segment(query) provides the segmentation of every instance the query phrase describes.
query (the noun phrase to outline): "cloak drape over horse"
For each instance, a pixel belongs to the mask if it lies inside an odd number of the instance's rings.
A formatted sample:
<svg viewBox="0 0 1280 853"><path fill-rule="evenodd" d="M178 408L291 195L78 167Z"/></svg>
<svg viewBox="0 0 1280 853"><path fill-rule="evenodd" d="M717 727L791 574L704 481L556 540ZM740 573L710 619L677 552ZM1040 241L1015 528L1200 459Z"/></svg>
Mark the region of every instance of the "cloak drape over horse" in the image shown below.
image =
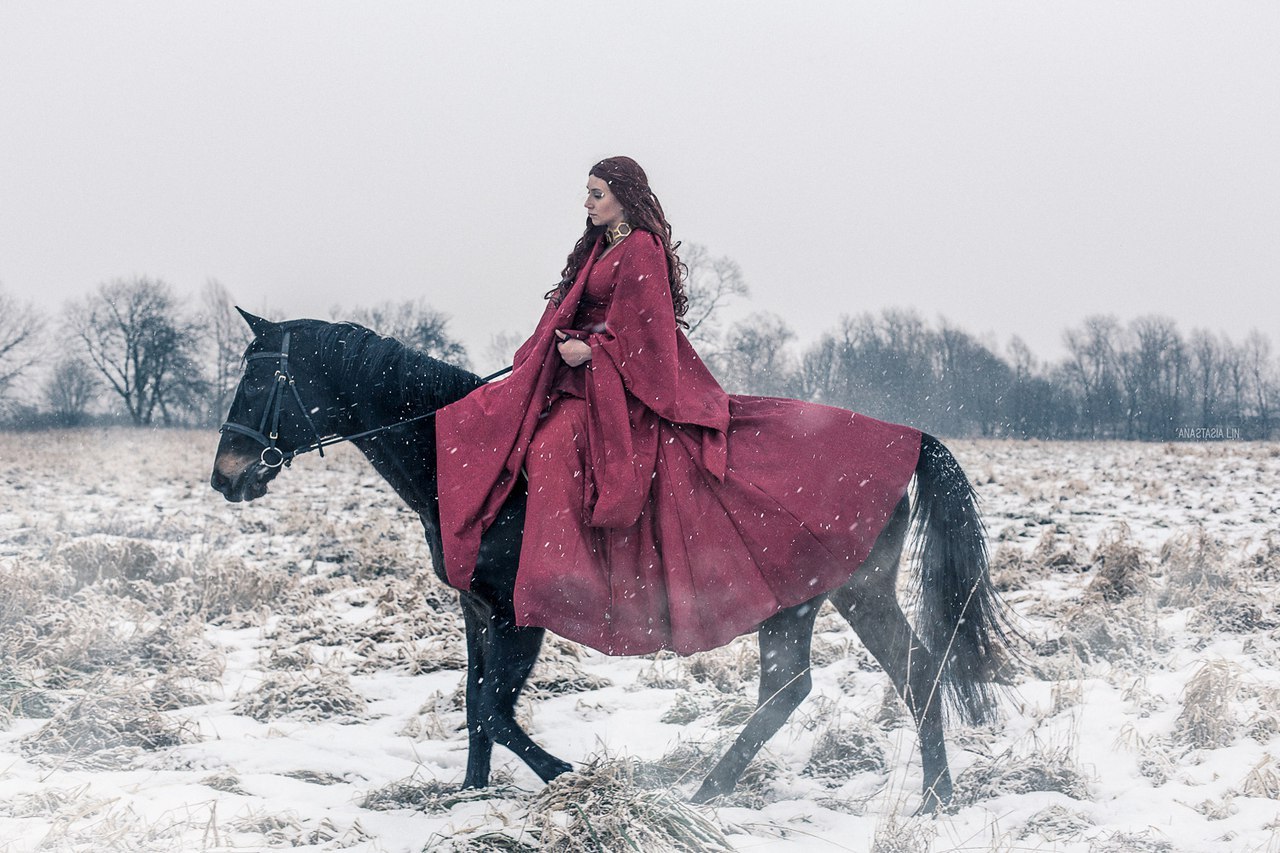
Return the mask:
<svg viewBox="0 0 1280 853"><path fill-rule="evenodd" d="M529 493L514 599L518 624L540 626L610 654L641 654L668 648L684 655L722 645L780 611L844 584L865 559L912 478L920 449L920 432L831 407L785 399L725 394L675 322L664 250L654 235L639 229L603 257L598 243L559 306L550 301L535 332L517 352L511 376L474 391L437 414L437 454L442 535L447 578L457 589L470 589L482 536L523 474ZM576 369L565 365L556 348L558 330L571 330L591 346L592 359Z"/></svg>

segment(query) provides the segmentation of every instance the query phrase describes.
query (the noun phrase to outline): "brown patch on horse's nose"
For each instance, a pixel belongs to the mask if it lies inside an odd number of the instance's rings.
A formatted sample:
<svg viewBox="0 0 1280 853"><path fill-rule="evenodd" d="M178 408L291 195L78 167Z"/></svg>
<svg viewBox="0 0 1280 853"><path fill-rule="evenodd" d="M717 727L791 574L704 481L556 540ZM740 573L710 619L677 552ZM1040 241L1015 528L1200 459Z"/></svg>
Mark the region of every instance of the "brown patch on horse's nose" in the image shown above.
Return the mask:
<svg viewBox="0 0 1280 853"><path fill-rule="evenodd" d="M215 458L214 471L214 476L220 476L234 482L241 474L258 460L258 456L244 455L231 452L221 453Z"/></svg>
<svg viewBox="0 0 1280 853"><path fill-rule="evenodd" d="M211 487L231 500L237 483L257 458L232 452L225 452L217 454L210 480Z"/></svg>

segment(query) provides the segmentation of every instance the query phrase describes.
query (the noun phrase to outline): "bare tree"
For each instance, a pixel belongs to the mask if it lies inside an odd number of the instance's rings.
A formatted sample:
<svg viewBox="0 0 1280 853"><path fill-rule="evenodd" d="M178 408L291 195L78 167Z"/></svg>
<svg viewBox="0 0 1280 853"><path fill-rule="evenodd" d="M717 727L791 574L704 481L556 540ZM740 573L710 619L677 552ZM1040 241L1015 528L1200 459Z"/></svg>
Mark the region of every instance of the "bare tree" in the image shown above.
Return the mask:
<svg viewBox="0 0 1280 853"><path fill-rule="evenodd" d="M1117 344L1120 337L1120 325L1114 316L1095 315L1085 319L1083 329L1068 329L1063 338L1071 355L1065 365L1067 375L1079 391L1085 422L1088 426L1087 437L1094 438L1106 437L1113 429L1121 406L1117 359Z"/></svg>
<svg viewBox="0 0 1280 853"><path fill-rule="evenodd" d="M484 362L481 367L481 371L494 371L511 364L515 352L526 338L508 329L491 335L489 343L485 348L483 356Z"/></svg>
<svg viewBox="0 0 1280 853"><path fill-rule="evenodd" d="M1190 346L1193 402L1200 427L1210 427L1216 424L1215 412L1219 409L1223 387L1222 364L1222 354L1219 342L1213 334L1203 329L1197 329L1192 332Z"/></svg>
<svg viewBox="0 0 1280 853"><path fill-rule="evenodd" d="M726 256L713 257L704 245L690 244L682 249L681 258L687 269L685 291L688 302L684 320L689 324L687 336L698 345L699 351L704 357L710 356L719 344L719 320L724 308L735 299L746 296L750 291L738 263Z"/></svg>
<svg viewBox="0 0 1280 853"><path fill-rule="evenodd" d="M1220 337L1220 369L1222 401L1220 415L1222 424L1228 424L1238 428L1243 426L1248 406L1248 375L1245 360L1245 347L1237 344L1225 335Z"/></svg>
<svg viewBox="0 0 1280 853"><path fill-rule="evenodd" d="M982 436L994 436L999 429L1005 395L1012 384L1013 371L992 349L968 333L943 320L935 336L938 364L936 379L938 392L935 396L945 405L932 422L957 434L965 434L976 428Z"/></svg>
<svg viewBox="0 0 1280 853"><path fill-rule="evenodd" d="M801 354L799 368L796 375L797 391L800 398L831 405L841 405L842 398L837 388L837 367L840 362L840 353L844 342L834 333L828 332L823 334Z"/></svg>
<svg viewBox="0 0 1280 853"><path fill-rule="evenodd" d="M1280 377L1271 356L1272 349L1270 340L1255 328L1248 336L1243 346L1243 361L1253 418L1258 426L1258 438L1270 439L1277 403L1280 398Z"/></svg>
<svg viewBox="0 0 1280 853"><path fill-rule="evenodd" d="M58 362L53 371L44 384L44 397L57 423L62 426L77 426L84 422L89 404L99 384L95 371L79 357L67 356Z"/></svg>
<svg viewBox="0 0 1280 853"><path fill-rule="evenodd" d="M1124 437L1130 439L1153 439L1169 437L1181 414L1186 382L1186 359L1185 346L1173 320L1159 315L1149 315L1130 322L1125 332L1116 332L1115 349L1115 367L1123 397Z"/></svg>
<svg viewBox="0 0 1280 853"><path fill-rule="evenodd" d="M35 362L39 355L39 335L45 324L43 316L31 305L22 303L7 294L0 292L0 401L5 398L14 384Z"/></svg>
<svg viewBox="0 0 1280 853"><path fill-rule="evenodd" d="M1008 347L1011 375L1002 408L1005 413L1005 429L1010 436L1020 438L1053 438L1071 435L1073 406L1070 397L1062 386L1048 379L1049 370L1039 362L1023 340L1015 335Z"/></svg>
<svg viewBox="0 0 1280 853"><path fill-rule="evenodd" d="M774 396L789 396L796 391L798 384L796 372L786 345L795 338L795 333L775 314L757 313L733 325L726 335L724 347L716 354L711 363L726 390L735 393L744 393Z"/></svg>
<svg viewBox="0 0 1280 853"><path fill-rule="evenodd" d="M96 293L67 307L67 326L82 343L90 364L102 375L136 425L150 425L158 414L167 425L201 409L207 388L196 356L200 330L181 314L180 307L167 284L158 280L139 278L101 284Z"/></svg>
<svg viewBox="0 0 1280 853"><path fill-rule="evenodd" d="M241 358L253 336L250 329L234 309L233 301L225 286L215 279L209 279L201 291L201 308L199 319L203 328L205 349L209 352L212 366L209 370L210 410L215 418L221 418L227 413L241 374Z"/></svg>
<svg viewBox="0 0 1280 853"><path fill-rule="evenodd" d="M331 310L331 317L361 324L385 336L394 337L406 345L420 350L435 358L460 367L469 367L469 361L464 344L446 331L450 316L433 308L422 299L396 302L383 302L368 308L357 307L349 310L337 307Z"/></svg>

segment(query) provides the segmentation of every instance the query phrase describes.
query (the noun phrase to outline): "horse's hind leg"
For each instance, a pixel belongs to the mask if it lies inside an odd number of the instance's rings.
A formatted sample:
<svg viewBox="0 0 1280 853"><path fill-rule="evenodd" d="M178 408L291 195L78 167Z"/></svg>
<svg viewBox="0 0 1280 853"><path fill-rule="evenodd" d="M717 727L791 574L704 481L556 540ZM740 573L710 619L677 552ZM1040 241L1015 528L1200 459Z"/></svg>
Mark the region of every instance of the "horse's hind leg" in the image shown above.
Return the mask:
<svg viewBox="0 0 1280 853"><path fill-rule="evenodd" d="M831 602L850 623L866 647L890 677L898 693L912 713L919 735L924 775L922 812L932 812L950 800L952 788L943 734L942 695L937 662L912 630L897 601L896 586L898 567L909 524L909 509L905 499L899 505L866 561L846 584L830 594Z"/></svg>
<svg viewBox="0 0 1280 853"><path fill-rule="evenodd" d="M758 632L761 664L758 707L734 743L704 780L692 801L700 803L733 791L742 773L765 742L776 733L811 690L810 653L813 624L824 597L820 596L809 602L781 611L762 624Z"/></svg>

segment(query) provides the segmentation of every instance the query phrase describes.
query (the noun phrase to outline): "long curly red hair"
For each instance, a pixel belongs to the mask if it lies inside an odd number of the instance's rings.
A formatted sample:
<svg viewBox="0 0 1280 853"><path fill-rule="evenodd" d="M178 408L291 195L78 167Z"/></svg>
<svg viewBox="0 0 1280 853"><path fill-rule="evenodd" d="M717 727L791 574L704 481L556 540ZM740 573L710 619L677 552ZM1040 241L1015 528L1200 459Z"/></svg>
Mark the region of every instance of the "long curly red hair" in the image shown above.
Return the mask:
<svg viewBox="0 0 1280 853"><path fill-rule="evenodd" d="M680 243L672 243L671 236L672 229L665 216L661 203L650 187L646 173L634 159L623 156L602 159L590 169L589 174L606 182L624 209L625 219L633 228L646 230L657 236L665 251L673 305L677 322L684 326L689 325L682 319L687 310L688 299L683 290L687 269L676 253ZM559 284L545 295L558 304L571 288L579 270L590 254L596 242L603 235L605 227L593 225L588 216L585 231L568 256Z"/></svg>

